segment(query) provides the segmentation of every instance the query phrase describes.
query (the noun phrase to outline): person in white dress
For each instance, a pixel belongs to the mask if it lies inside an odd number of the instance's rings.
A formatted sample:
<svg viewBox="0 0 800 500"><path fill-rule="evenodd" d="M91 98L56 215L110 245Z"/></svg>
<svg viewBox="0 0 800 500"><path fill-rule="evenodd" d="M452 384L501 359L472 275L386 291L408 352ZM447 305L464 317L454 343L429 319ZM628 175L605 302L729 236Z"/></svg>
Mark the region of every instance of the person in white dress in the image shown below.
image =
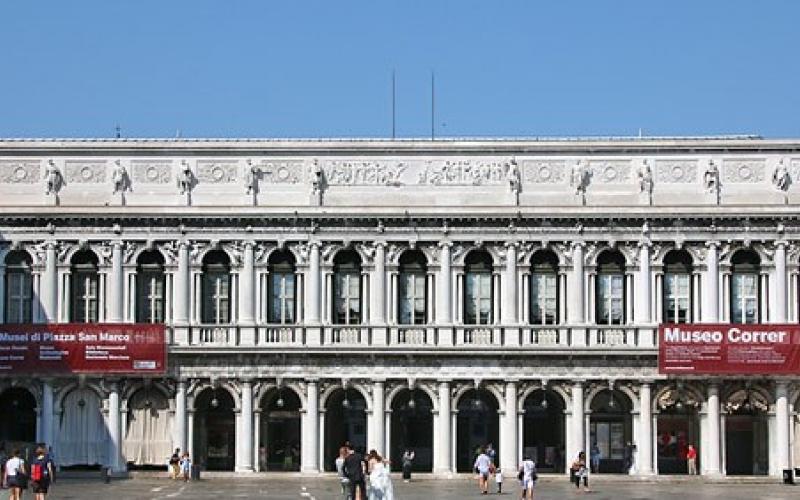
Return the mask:
<svg viewBox="0 0 800 500"><path fill-rule="evenodd" d="M369 477L368 500L394 500L393 486L391 480L388 462L383 459L375 450L371 450L368 456Z"/></svg>
<svg viewBox="0 0 800 500"><path fill-rule="evenodd" d="M536 470L535 462L528 456L526 456L520 465L519 469L521 480L522 492L521 499L533 500L534 496L534 489L536 481L538 477Z"/></svg>

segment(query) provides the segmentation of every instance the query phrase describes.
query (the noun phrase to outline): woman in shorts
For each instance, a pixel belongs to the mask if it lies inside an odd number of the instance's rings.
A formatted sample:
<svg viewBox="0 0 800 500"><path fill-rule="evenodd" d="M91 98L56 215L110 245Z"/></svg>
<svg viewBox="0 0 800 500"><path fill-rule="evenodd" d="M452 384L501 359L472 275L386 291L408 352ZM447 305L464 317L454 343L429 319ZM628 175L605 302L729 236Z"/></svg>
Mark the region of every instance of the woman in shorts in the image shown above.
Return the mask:
<svg viewBox="0 0 800 500"><path fill-rule="evenodd" d="M35 500L45 500L53 475L53 469L52 462L49 458L46 449L42 446L38 446L35 453L36 458L30 463L30 470L31 488L35 495Z"/></svg>
<svg viewBox="0 0 800 500"><path fill-rule="evenodd" d="M20 500L21 498L22 491L26 486L25 473L26 473L24 461L20 457L20 452L17 448L12 451L11 457L6 461L5 468L6 483L10 491L9 500Z"/></svg>

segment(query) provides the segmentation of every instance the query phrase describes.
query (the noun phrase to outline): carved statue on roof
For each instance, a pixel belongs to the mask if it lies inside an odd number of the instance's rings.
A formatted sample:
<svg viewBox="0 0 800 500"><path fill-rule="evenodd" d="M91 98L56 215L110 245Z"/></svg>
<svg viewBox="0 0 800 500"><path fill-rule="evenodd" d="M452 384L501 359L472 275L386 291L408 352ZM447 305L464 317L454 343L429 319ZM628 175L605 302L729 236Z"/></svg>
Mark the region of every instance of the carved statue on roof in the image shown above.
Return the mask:
<svg viewBox="0 0 800 500"><path fill-rule="evenodd" d="M61 172L53 160L49 160L45 173L46 195L57 195L63 186L64 182L62 173Z"/></svg>

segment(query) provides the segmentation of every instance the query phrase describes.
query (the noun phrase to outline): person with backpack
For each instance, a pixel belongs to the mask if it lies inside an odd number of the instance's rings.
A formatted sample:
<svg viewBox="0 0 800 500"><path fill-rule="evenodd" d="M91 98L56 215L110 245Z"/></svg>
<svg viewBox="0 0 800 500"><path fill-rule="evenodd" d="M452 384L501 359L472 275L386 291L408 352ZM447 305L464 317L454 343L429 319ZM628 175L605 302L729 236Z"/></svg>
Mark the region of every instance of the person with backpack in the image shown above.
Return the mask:
<svg viewBox="0 0 800 500"><path fill-rule="evenodd" d="M180 452L180 448L176 448L175 452L171 456L168 461L168 466L170 474L170 478L174 480L179 479L180 475L180 465L181 459Z"/></svg>
<svg viewBox="0 0 800 500"><path fill-rule="evenodd" d="M30 473L31 487L35 495L35 500L44 500L48 492L53 476L53 465L47 454L46 449L42 446L38 446L35 453L37 457L31 462Z"/></svg>
<svg viewBox="0 0 800 500"><path fill-rule="evenodd" d="M20 457L20 453L19 449L13 449L11 458L6 461L5 468L5 472L7 484L10 490L9 500L21 500L22 490L27 487L27 478L24 460Z"/></svg>

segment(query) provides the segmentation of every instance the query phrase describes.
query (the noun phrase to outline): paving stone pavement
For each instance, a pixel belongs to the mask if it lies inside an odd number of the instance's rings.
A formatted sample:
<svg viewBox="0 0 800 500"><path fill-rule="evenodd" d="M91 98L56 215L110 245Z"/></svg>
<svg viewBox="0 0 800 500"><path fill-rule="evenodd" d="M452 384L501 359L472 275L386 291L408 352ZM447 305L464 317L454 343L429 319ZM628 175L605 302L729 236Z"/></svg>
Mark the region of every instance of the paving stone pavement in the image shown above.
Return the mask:
<svg viewBox="0 0 800 500"><path fill-rule="evenodd" d="M48 500L86 499L95 500L105 499L118 500L162 499L223 500L258 498L281 500L340 500L338 483L335 477L276 476L251 478L235 477L212 478L186 483L157 478L143 478L115 480L109 485L95 479L63 479L52 488ZM779 484L706 483L699 481L625 481L597 479L592 483L593 492L577 494L565 478L550 477L541 479L536 491L535 500L570 498L584 498L588 500L641 500L660 499L691 500L720 499L797 500L800 496L800 486L787 486ZM480 495L474 482L467 478L441 479L423 478L407 484L398 479L394 480L396 500L454 500L488 498L517 500L520 491L506 483L502 496L493 492L485 497ZM1 491L0 497L5 497L7 492ZM25 498L32 498L32 494L26 493Z"/></svg>

